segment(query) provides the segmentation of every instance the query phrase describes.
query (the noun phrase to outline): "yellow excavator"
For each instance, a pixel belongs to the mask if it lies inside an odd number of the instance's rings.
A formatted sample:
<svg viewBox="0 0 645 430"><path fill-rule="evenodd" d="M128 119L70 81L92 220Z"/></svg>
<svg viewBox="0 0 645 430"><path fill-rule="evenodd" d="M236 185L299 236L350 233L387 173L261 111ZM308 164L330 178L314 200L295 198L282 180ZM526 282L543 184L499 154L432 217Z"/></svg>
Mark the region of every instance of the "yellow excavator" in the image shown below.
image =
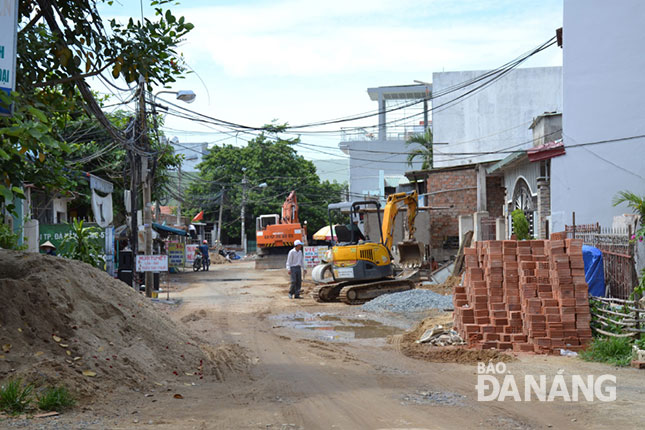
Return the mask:
<svg viewBox="0 0 645 430"><path fill-rule="evenodd" d="M330 204L328 210L331 230L335 235L332 248L328 250L322 264L316 266L312 271L312 278L317 284L312 293L314 299L319 302L330 302L339 300L348 304L361 304L381 295L415 288L415 278L418 274L418 269L422 262L421 245L414 240L415 227L414 223L417 214L418 200L417 191L389 195L383 211L383 222L380 217L380 205L378 201L359 201ZM375 208L379 225L380 240L366 240L355 221L359 219L361 210ZM399 267L395 268L391 251L393 246L395 219L402 206L407 206L407 221L406 236L403 242L397 244L399 255ZM338 211L349 212L350 222L348 226L339 225L333 226L334 214Z"/></svg>

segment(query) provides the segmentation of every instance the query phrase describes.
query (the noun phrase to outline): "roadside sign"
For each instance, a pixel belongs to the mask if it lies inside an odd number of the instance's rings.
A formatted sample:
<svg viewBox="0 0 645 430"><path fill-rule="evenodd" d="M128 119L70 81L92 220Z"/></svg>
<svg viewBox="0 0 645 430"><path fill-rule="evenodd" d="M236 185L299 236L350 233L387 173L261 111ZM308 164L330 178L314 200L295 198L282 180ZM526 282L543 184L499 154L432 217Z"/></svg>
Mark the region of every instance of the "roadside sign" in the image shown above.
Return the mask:
<svg viewBox="0 0 645 430"><path fill-rule="evenodd" d="M0 3L0 90L8 94L15 89L16 53L17 51L17 31L18 9L18 0L2 0ZM7 109L0 106L0 116L10 116L13 111L13 105Z"/></svg>
<svg viewBox="0 0 645 430"><path fill-rule="evenodd" d="M185 250L185 255L186 255L185 259L186 263L192 264L195 258L196 250L198 245L186 245Z"/></svg>
<svg viewBox="0 0 645 430"><path fill-rule="evenodd" d="M163 272L168 271L168 255L137 255L136 260L136 272Z"/></svg>
<svg viewBox="0 0 645 430"><path fill-rule="evenodd" d="M167 247L167 251L169 262L169 266L174 267L178 267L183 266L184 262L185 254L184 247L183 243L179 242L168 242Z"/></svg>
<svg viewBox="0 0 645 430"><path fill-rule="evenodd" d="M39 245L49 240L60 251L61 244L65 237L71 235L72 225L67 223L63 224L39 224ZM113 243L113 239L108 239L108 228L102 228L93 223L84 223L84 227L97 227L100 231L90 236L90 240L100 247L106 254L110 254L109 247L114 245L107 245ZM0 4L2 4L2 0L0 0Z"/></svg>
<svg viewBox="0 0 645 430"><path fill-rule="evenodd" d="M305 266L309 268L314 267L320 263L322 257L329 247L325 246L303 246L303 252L304 256Z"/></svg>

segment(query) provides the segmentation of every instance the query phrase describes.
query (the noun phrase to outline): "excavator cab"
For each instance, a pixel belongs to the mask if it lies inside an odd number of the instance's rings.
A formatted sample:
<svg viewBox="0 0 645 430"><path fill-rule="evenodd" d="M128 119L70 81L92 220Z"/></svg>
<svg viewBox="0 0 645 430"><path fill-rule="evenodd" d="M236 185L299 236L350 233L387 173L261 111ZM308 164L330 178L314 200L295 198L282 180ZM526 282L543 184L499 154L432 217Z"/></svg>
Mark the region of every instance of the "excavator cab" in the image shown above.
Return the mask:
<svg viewBox="0 0 645 430"><path fill-rule="evenodd" d="M390 194L383 210L383 217L381 222L381 204L377 201L371 200L337 203L328 205L330 229L335 232L336 238L323 263L312 269L312 278L318 285L311 294L316 301L323 302L339 300L349 304L359 304L384 294L408 290L414 288L414 276L418 274L418 270L399 271L395 277L392 251L394 244L394 230L396 217L402 206L407 206L406 235L403 242L398 244L399 256L399 264L405 268L418 268L421 262L421 249L418 243L414 241L414 223L417 212L417 192ZM361 230L357 222L360 218L361 212L373 208L377 216L378 226L374 230L373 219L371 224L365 226L365 231ZM363 235L362 241L358 234Z"/></svg>

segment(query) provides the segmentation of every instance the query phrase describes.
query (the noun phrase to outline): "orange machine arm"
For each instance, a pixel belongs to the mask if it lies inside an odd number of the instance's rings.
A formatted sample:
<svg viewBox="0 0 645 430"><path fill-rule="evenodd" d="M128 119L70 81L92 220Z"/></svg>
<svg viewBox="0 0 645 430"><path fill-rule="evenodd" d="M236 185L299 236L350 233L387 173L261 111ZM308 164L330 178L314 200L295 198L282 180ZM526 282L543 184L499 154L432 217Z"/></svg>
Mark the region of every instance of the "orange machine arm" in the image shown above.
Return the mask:
<svg viewBox="0 0 645 430"><path fill-rule="evenodd" d="M281 221L282 224L295 224L299 223L298 216L298 206L297 201L296 194L295 190L289 194L284 203L282 208Z"/></svg>
<svg viewBox="0 0 645 430"><path fill-rule="evenodd" d="M414 223L417 214L418 202L418 196L416 191L412 191L393 194L389 195L384 209L382 231L383 244L390 250L393 245L393 240L395 221L398 212L403 204L407 205L408 223L408 237L404 240L413 240L416 228Z"/></svg>

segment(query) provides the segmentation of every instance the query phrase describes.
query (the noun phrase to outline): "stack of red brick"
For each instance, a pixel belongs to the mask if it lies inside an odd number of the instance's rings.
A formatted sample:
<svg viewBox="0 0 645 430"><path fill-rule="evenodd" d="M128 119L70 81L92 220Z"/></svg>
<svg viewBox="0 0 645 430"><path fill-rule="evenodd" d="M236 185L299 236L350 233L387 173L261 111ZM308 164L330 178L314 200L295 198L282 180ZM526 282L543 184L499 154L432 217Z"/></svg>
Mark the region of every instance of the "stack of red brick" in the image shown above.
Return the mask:
<svg viewBox="0 0 645 430"><path fill-rule="evenodd" d="M560 349L580 350L591 340L590 315L588 296L588 287L585 280L581 240L567 239L565 240L493 241L476 242L476 247L465 249L465 273L462 286L457 286L453 298L456 331L467 341L469 347L487 349L512 349L517 352L558 353Z"/></svg>

